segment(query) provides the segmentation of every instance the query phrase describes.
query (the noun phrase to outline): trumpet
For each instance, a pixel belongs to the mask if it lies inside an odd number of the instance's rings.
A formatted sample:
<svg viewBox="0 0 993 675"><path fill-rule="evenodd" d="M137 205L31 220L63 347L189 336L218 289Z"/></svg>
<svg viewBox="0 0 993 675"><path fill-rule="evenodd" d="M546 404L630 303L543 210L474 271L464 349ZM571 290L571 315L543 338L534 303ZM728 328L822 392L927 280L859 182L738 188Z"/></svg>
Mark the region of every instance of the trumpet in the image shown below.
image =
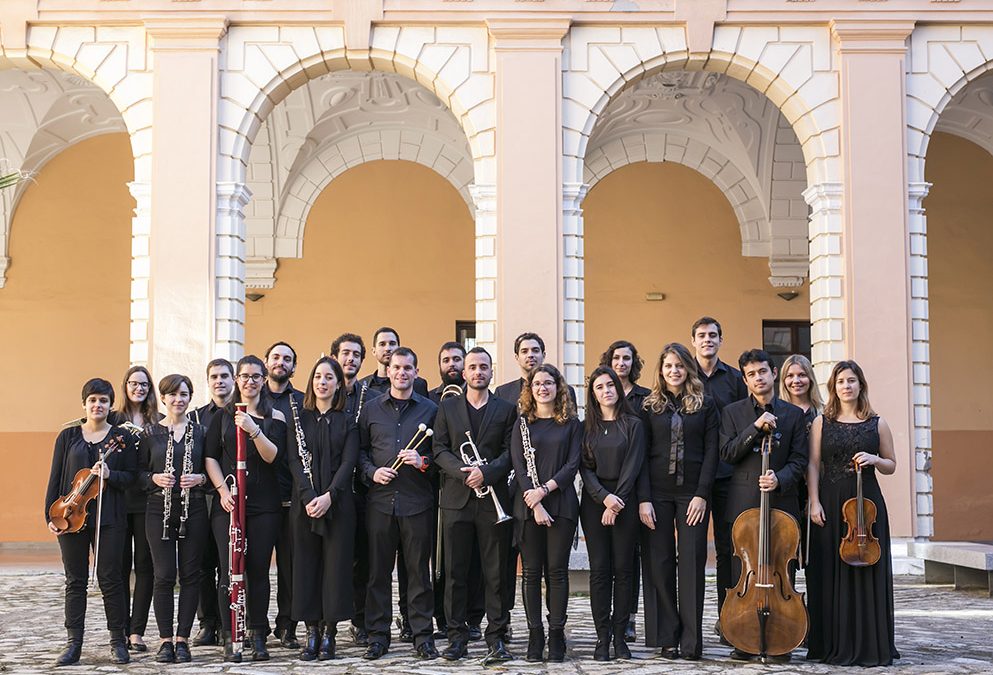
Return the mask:
<svg viewBox="0 0 993 675"><path fill-rule="evenodd" d="M416 450L422 443L433 435L433 430L427 427L424 423L420 423L416 432L402 452L408 450ZM404 462L403 458L399 454L391 466L392 471L398 471Z"/></svg>
<svg viewBox="0 0 993 675"><path fill-rule="evenodd" d="M444 387L440 396L440 400L443 401L449 398L462 395L463 394L463 390L461 386L456 384L449 384Z"/></svg>
<svg viewBox="0 0 993 675"><path fill-rule="evenodd" d="M471 432L467 430L465 433L467 440L460 445L459 449L463 463L473 468L480 467L487 464L487 460L481 457L478 450L471 437ZM492 499L496 510L497 516L496 525L512 520L512 517L506 513L491 486L484 486L481 488L473 488L477 498L485 498L488 494ZM472 457L466 450L467 445L471 451Z"/></svg>

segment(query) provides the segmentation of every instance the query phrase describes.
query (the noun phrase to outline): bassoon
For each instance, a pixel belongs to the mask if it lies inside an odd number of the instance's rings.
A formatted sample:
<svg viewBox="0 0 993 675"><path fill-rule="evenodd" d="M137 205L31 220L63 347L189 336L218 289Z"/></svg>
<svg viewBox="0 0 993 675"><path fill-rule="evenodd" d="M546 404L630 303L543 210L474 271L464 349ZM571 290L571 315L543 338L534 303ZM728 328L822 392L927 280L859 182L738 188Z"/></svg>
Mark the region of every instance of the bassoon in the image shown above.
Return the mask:
<svg viewBox="0 0 993 675"><path fill-rule="evenodd" d="M229 544L228 548L229 560L232 661L241 662L246 629L245 555L247 548L247 540L245 535L246 519L247 434L245 431L236 425L236 460L234 476L227 476L231 481L231 493L233 500L229 530ZM247 413L247 404L235 403L236 412Z"/></svg>

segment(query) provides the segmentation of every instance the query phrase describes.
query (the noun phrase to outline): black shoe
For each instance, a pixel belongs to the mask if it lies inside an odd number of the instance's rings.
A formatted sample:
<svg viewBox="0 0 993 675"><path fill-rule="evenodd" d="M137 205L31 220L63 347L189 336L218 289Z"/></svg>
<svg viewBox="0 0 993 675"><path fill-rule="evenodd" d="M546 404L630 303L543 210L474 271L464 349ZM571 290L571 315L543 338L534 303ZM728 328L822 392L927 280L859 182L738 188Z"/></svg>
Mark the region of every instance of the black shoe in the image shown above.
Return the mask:
<svg viewBox="0 0 993 675"><path fill-rule="evenodd" d="M320 628L316 626L307 626L306 631L306 643L300 654L299 658L304 661L313 661L317 659L321 639Z"/></svg>
<svg viewBox="0 0 993 675"><path fill-rule="evenodd" d="M513 633L512 628L508 621L506 628L504 631L503 640L504 643L510 643L513 639Z"/></svg>
<svg viewBox="0 0 993 675"><path fill-rule="evenodd" d="M463 640L454 640L449 645L441 654L442 658L451 661L459 660L467 655L467 643Z"/></svg>
<svg viewBox="0 0 993 675"><path fill-rule="evenodd" d="M401 618L397 617L396 623L399 630L398 639L403 642L413 643L413 634L409 623L406 618Z"/></svg>
<svg viewBox="0 0 993 675"><path fill-rule="evenodd" d="M217 628L209 625L202 625L192 641L193 646L213 646L218 644Z"/></svg>
<svg viewBox="0 0 993 675"><path fill-rule="evenodd" d="M349 628L350 634L355 645L363 647L369 647L368 633L363 629L358 627L353 624Z"/></svg>
<svg viewBox="0 0 993 675"><path fill-rule="evenodd" d="M637 639L636 629L636 625L634 619L630 619L627 624L623 637L625 642L635 642Z"/></svg>
<svg viewBox="0 0 993 675"><path fill-rule="evenodd" d="M507 649L503 641L497 639L491 647L489 651L482 661L482 665L486 666L513 660L513 656Z"/></svg>
<svg viewBox="0 0 993 675"><path fill-rule="evenodd" d="M716 622L715 620L714 629L714 633L719 636L723 637L722 629L721 628L720 622L719 618Z"/></svg>
<svg viewBox="0 0 993 675"><path fill-rule="evenodd" d="M609 652L609 646L610 642L606 636L599 636L594 648L593 657L594 661L602 662L606 662L611 660Z"/></svg>
<svg viewBox="0 0 993 675"><path fill-rule="evenodd" d="M295 626L291 626L276 630L275 635L279 641L279 645L284 648L291 649L300 649L301 645L296 636L295 631Z"/></svg>
<svg viewBox="0 0 993 675"><path fill-rule="evenodd" d="M762 661L763 663L772 664L783 664L791 662L791 654L784 654L782 655L770 655L765 657Z"/></svg>
<svg viewBox="0 0 993 675"><path fill-rule="evenodd" d="M680 653L678 647L664 647L659 654L660 657L665 659L672 660L676 660L680 658Z"/></svg>
<svg viewBox="0 0 993 675"><path fill-rule="evenodd" d="M682 658L689 661L699 661L702 657L702 653L683 653Z"/></svg>
<svg viewBox="0 0 993 675"><path fill-rule="evenodd" d="M437 640L442 640L447 639L447 629L443 629L439 628L439 629L435 631L432 635L432 639Z"/></svg>
<svg viewBox="0 0 993 675"><path fill-rule="evenodd" d="M620 635L619 633L615 633L613 640L614 654L615 658L620 659L631 659L632 657L631 653L624 635Z"/></svg>
<svg viewBox="0 0 993 675"><path fill-rule="evenodd" d="M163 641L160 645L154 661L160 663L176 663L176 656L173 643L172 641Z"/></svg>
<svg viewBox="0 0 993 675"><path fill-rule="evenodd" d="M538 662L542 661L544 657L545 637L544 631L542 627L529 629L528 645L526 655L526 661L531 662Z"/></svg>
<svg viewBox="0 0 993 675"><path fill-rule="evenodd" d="M110 647L111 659L114 664L126 664L130 662L130 655L126 641L122 639L116 641L112 641Z"/></svg>
<svg viewBox="0 0 993 675"><path fill-rule="evenodd" d="M566 646L563 627L554 629L550 628L548 639L548 660L551 662L560 662L564 661L566 650Z"/></svg>
<svg viewBox="0 0 993 675"><path fill-rule="evenodd" d="M732 660L739 661L752 661L756 656L735 648L731 651L730 657Z"/></svg>
<svg viewBox="0 0 993 675"><path fill-rule="evenodd" d="M432 640L426 640L419 645L416 649L416 655L421 659L425 660L438 658L439 654Z"/></svg>
<svg viewBox="0 0 993 675"><path fill-rule="evenodd" d="M366 651L363 655L363 658L367 660L375 660L380 658L387 653L388 650L385 644L378 642L370 642Z"/></svg>
<svg viewBox="0 0 993 675"><path fill-rule="evenodd" d="M186 663L191 662L192 658L191 652L188 643L185 641L176 641L175 646L175 654L176 662L181 663Z"/></svg>
<svg viewBox="0 0 993 675"><path fill-rule="evenodd" d="M147 652L148 650L147 644L140 642L133 642L128 638L127 644L127 648L129 651L140 652Z"/></svg>
<svg viewBox="0 0 993 675"><path fill-rule="evenodd" d="M72 665L78 662L81 656L82 640L83 635L81 630L77 631L70 631L65 648L56 661L56 666L65 666Z"/></svg>
<svg viewBox="0 0 993 675"><path fill-rule="evenodd" d="M318 654L318 660L323 661L336 659L336 650L335 635L332 628L327 628L323 634L320 642L320 646Z"/></svg>
<svg viewBox="0 0 993 675"><path fill-rule="evenodd" d="M479 625L469 625L468 631L468 635L469 641L477 641L481 640L483 636L481 628Z"/></svg>
<svg viewBox="0 0 993 675"><path fill-rule="evenodd" d="M253 631L251 641L252 661L267 661L271 658L266 646L266 636L264 631Z"/></svg>

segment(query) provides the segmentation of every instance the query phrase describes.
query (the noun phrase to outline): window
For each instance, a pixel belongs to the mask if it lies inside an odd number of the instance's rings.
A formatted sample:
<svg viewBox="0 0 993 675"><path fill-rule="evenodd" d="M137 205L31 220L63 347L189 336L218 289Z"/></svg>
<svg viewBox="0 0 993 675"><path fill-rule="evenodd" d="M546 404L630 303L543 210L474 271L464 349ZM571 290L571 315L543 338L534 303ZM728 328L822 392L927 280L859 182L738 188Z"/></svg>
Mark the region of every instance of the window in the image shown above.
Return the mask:
<svg viewBox="0 0 993 675"><path fill-rule="evenodd" d="M801 321L789 321L763 320L763 349L769 353L778 369L781 369L783 363L788 356L794 354L801 354L809 359L811 351L811 332L809 322Z"/></svg>
<svg viewBox="0 0 993 675"><path fill-rule="evenodd" d="M474 321L456 321L455 330L455 341L459 342L467 351L476 346L476 334Z"/></svg>

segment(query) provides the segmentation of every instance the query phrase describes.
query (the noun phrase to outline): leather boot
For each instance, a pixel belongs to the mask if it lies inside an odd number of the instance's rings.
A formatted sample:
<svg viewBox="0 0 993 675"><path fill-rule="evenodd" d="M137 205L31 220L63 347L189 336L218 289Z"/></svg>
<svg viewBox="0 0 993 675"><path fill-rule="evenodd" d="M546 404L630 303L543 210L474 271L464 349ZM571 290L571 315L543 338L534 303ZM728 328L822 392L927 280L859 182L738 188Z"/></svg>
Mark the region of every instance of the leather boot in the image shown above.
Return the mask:
<svg viewBox="0 0 993 675"><path fill-rule="evenodd" d="M112 662L118 664L127 664L130 660L130 654L128 648L128 642L123 630L119 631L111 631L110 648Z"/></svg>
<svg viewBox="0 0 993 675"><path fill-rule="evenodd" d="M318 656L318 660L323 661L336 659L336 645L335 641L336 627L330 625L326 627L320 642Z"/></svg>
<svg viewBox="0 0 993 675"><path fill-rule="evenodd" d="M548 660L552 662L563 662L565 657L566 646L563 628L550 628L548 640Z"/></svg>
<svg viewBox="0 0 993 675"><path fill-rule="evenodd" d="M625 631L625 623L614 626L613 641L615 659L632 659L631 652L626 640Z"/></svg>
<svg viewBox="0 0 993 675"><path fill-rule="evenodd" d="M270 655L266 646L266 636L265 631L257 630L252 630L251 635L252 661L269 661Z"/></svg>
<svg viewBox="0 0 993 675"><path fill-rule="evenodd" d="M593 654L594 661L605 662L610 660L609 647L610 647L611 635L610 629L599 625L596 630L597 634L597 639Z"/></svg>
<svg viewBox="0 0 993 675"><path fill-rule="evenodd" d="M531 662L539 662L544 659L545 636L543 627L538 627L529 629L528 645L526 655L526 661Z"/></svg>
<svg viewBox="0 0 993 675"><path fill-rule="evenodd" d="M67 634L67 640L65 648L56 661L56 666L65 666L72 665L78 662L81 656L81 652L83 639L83 629L68 629Z"/></svg>
<svg viewBox="0 0 993 675"><path fill-rule="evenodd" d="M318 625L307 625L306 630L306 643L300 654L300 659L304 661L312 661L317 659L320 639L320 629Z"/></svg>
<svg viewBox="0 0 993 675"><path fill-rule="evenodd" d="M242 658L242 653L235 653L233 646L232 639L230 631L221 631L221 639L223 646L223 660L226 662L241 662Z"/></svg>

